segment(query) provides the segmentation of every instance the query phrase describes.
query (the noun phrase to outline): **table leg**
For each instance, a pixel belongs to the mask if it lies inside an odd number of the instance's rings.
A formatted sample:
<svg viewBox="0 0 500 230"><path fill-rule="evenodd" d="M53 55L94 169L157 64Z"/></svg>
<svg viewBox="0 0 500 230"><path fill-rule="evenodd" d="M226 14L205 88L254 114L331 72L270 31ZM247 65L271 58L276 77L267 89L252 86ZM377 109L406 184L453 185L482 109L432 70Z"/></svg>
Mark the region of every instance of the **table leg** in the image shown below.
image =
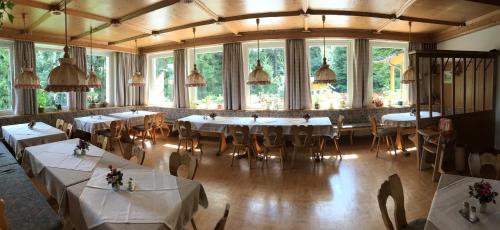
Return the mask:
<svg viewBox="0 0 500 230"><path fill-rule="evenodd" d="M219 156L220 156L222 152L223 152L227 149L227 145L226 138L224 133L220 133L219 138L218 151L216 155Z"/></svg>

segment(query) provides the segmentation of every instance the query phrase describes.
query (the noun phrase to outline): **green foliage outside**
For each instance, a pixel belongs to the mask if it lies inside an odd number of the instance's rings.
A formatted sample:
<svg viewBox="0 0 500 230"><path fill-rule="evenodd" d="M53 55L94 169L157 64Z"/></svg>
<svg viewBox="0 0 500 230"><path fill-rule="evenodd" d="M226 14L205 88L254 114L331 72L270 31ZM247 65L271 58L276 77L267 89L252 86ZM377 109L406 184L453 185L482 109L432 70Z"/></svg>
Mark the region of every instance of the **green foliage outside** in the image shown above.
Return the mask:
<svg viewBox="0 0 500 230"><path fill-rule="evenodd" d="M9 49L5 48L0 48L0 110L8 110L12 108L11 83L10 70L10 54Z"/></svg>
<svg viewBox="0 0 500 230"><path fill-rule="evenodd" d="M250 86L250 108L260 108L271 107L271 109L282 109L284 106L284 94L285 72L285 50L282 48L264 48L260 50L260 59L262 67L268 74L272 84L266 85L254 85ZM250 48L248 56L248 70L249 74L257 63L257 48Z"/></svg>
<svg viewBox="0 0 500 230"><path fill-rule="evenodd" d="M107 64L107 57L105 56L100 56L94 55L92 59L93 59L91 63L91 59L90 55L87 55L87 73L90 73L90 69L92 63L93 68L95 74L100 78L102 84L101 88L91 88L89 92L87 94L87 100L89 101L93 101L94 103L105 102L106 98L106 94Z"/></svg>
<svg viewBox="0 0 500 230"><path fill-rule="evenodd" d="M327 62L332 70L336 73L337 79L337 84L328 84L328 87L333 91L340 93L347 93L347 46L326 46L326 54ZM311 46L309 52L309 65L310 69L309 70L310 76L314 77L317 70L319 69L323 62L323 47L319 46Z"/></svg>
<svg viewBox="0 0 500 230"><path fill-rule="evenodd" d="M163 89L164 101L169 103L173 102L174 78L174 69L173 64L174 66L174 61L173 57L161 57L155 59L155 72L156 70L155 76L162 76L164 81L163 82L164 86Z"/></svg>
<svg viewBox="0 0 500 230"><path fill-rule="evenodd" d="M47 80L48 76L52 69L59 65L59 60L63 55L63 51L49 50L41 49L36 51L36 72L40 80L41 84L41 89L37 89L37 99L39 107L53 107L57 104L64 106L68 105L68 94L63 92L59 93L47 92L43 89L47 86Z"/></svg>
<svg viewBox="0 0 500 230"><path fill-rule="evenodd" d="M222 106L224 102L223 100L222 69L222 52L217 52L213 53L201 53L196 55L196 62L198 71L203 75L207 84L205 87L199 87L194 89L195 95L190 97L191 103L193 108L209 108L213 109L220 105Z"/></svg>
<svg viewBox="0 0 500 230"><path fill-rule="evenodd" d="M404 50L399 48L385 48L374 47L372 50L372 67L373 71L372 75L373 79L373 89L374 97L379 97L390 96L390 65L388 61L390 58L404 52ZM400 90L400 79L402 72L403 65L398 63L395 67L395 90Z"/></svg>

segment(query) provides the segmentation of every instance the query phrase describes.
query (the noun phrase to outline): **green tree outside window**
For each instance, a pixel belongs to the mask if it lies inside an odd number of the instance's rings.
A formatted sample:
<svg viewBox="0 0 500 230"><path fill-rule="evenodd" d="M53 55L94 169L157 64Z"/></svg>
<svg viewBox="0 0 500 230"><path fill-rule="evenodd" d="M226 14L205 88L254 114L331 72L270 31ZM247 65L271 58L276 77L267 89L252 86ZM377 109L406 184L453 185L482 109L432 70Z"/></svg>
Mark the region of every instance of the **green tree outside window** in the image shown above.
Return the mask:
<svg viewBox="0 0 500 230"><path fill-rule="evenodd" d="M11 67L10 62L11 58L10 56L10 52L8 48L0 48L0 110L8 110L12 109L11 83L10 70Z"/></svg>
<svg viewBox="0 0 500 230"><path fill-rule="evenodd" d="M41 83L41 89L37 89L37 99L39 107L53 107L57 104L61 104L63 106L67 106L68 102L67 93L59 93L47 92L43 89L47 86L47 79L49 74L51 70L59 65L59 60L63 55L62 51L40 49L36 51L36 71Z"/></svg>

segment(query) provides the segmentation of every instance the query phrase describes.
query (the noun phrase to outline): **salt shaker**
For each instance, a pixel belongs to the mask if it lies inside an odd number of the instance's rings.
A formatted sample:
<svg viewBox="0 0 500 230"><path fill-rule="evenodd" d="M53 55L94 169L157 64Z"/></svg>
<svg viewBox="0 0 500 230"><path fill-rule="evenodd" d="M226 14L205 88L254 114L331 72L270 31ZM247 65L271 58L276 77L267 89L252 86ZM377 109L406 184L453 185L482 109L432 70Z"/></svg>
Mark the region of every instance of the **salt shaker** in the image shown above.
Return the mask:
<svg viewBox="0 0 500 230"><path fill-rule="evenodd" d="M470 214L470 206L468 202L463 202L464 209L463 207L462 213L467 216L471 215Z"/></svg>
<svg viewBox="0 0 500 230"><path fill-rule="evenodd" d="M127 185L128 192L129 191L133 191L135 189L135 185L133 179L131 178L129 178Z"/></svg>
<svg viewBox="0 0 500 230"><path fill-rule="evenodd" d="M469 220L473 222L477 220L476 209L476 207L472 206L470 209L469 216Z"/></svg>

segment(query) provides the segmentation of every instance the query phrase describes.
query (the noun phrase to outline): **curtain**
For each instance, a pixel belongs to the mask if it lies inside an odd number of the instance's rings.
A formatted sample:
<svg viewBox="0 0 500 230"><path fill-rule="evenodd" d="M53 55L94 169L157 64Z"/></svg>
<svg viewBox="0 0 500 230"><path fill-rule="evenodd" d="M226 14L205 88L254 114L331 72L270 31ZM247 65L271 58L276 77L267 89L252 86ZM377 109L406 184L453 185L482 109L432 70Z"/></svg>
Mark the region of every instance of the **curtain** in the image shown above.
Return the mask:
<svg viewBox="0 0 500 230"><path fill-rule="evenodd" d="M244 66L243 65L242 46L241 43L229 43L223 45L223 86L224 108L227 110L240 110L245 108L245 82L243 70Z"/></svg>
<svg viewBox="0 0 500 230"><path fill-rule="evenodd" d="M311 109L311 99L310 84L307 60L305 48L305 39L288 39L286 42L286 67L287 75L285 81L285 106L289 109Z"/></svg>
<svg viewBox="0 0 500 230"><path fill-rule="evenodd" d="M370 101L368 97L369 92L368 91L369 89L368 84L370 63L369 52L370 54L369 45L369 39L355 39L354 50L354 70L353 87L352 108L361 108L365 106L369 105Z"/></svg>
<svg viewBox="0 0 500 230"><path fill-rule="evenodd" d="M186 53L185 49L180 49L178 50L174 50L174 106L177 108L185 108L189 107L189 97L187 89L185 85L186 71Z"/></svg>
<svg viewBox="0 0 500 230"><path fill-rule="evenodd" d="M145 59L146 59L144 54L133 54L120 52L116 52L116 72L115 79L112 80L110 87L114 88L113 96L111 101L114 106L122 106L139 105L144 104L144 99L145 95L143 86L139 87L128 86L128 81L133 75L137 71L141 72L145 78Z"/></svg>
<svg viewBox="0 0 500 230"><path fill-rule="evenodd" d="M12 81L12 87L14 96L12 97L13 101L14 109L16 115L26 115L35 114L38 112L37 108L37 104L36 89L14 89L14 81ZM33 42L29 41L22 41L16 40L14 43L14 71L15 75L21 72L22 67L24 66L33 68L34 72L36 70L35 47Z"/></svg>
<svg viewBox="0 0 500 230"><path fill-rule="evenodd" d="M420 103L428 103L429 96L433 96L429 94L428 79L431 75L429 73L431 68L429 65L429 58L421 58L419 61L419 73L421 74L419 79L420 89ZM409 42L409 51L418 50L437 50L437 43L431 43ZM416 85L412 83L409 87L409 102L411 105L416 104ZM409 58L409 62L411 65L415 65L415 61L412 55Z"/></svg>
<svg viewBox="0 0 500 230"><path fill-rule="evenodd" d="M87 75L87 68L86 49L82 47L78 47L72 46L70 48L71 57L75 60L75 65ZM81 110L86 109L86 103L87 93L85 92L69 92L69 109L74 110Z"/></svg>

